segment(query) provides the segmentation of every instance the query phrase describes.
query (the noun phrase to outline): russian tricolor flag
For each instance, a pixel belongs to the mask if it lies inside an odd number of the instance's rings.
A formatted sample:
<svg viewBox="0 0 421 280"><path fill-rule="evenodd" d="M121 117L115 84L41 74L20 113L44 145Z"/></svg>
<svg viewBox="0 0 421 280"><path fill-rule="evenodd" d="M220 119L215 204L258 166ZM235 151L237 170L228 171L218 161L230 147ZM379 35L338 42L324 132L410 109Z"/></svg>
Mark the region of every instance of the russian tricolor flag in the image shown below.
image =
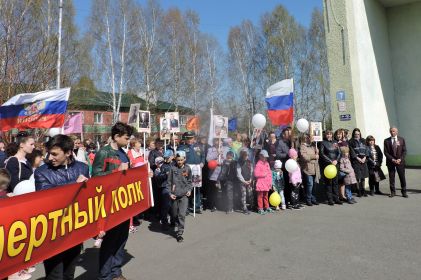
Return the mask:
<svg viewBox="0 0 421 280"><path fill-rule="evenodd" d="M63 89L44 91L35 93L28 93L16 95L0 106L0 130L5 131L15 128L19 129L38 128L62 127L65 120L65 114L67 109L67 105L70 93L70 88L63 88Z"/></svg>
<svg viewBox="0 0 421 280"><path fill-rule="evenodd" d="M293 79L286 79L281 81L274 84L268 88L265 100L267 104L268 110L268 116L272 123L272 124L277 126L282 125L290 125L293 121Z"/></svg>

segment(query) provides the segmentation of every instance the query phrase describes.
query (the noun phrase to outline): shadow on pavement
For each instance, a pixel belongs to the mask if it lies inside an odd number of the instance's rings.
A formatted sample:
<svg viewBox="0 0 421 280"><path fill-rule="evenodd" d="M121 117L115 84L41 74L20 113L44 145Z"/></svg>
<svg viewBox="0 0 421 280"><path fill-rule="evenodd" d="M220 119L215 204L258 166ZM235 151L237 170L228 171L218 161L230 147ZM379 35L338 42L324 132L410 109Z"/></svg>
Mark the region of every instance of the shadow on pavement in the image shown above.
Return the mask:
<svg viewBox="0 0 421 280"><path fill-rule="evenodd" d="M87 280L98 279L99 262L98 264L99 256L99 249L95 248L87 248L79 257L79 259L76 265L76 270L78 267L82 267L84 271L82 274L73 279L80 280ZM127 264L134 256L130 254L125 249L125 253L123 266ZM44 277L36 279L37 280L44 280Z"/></svg>

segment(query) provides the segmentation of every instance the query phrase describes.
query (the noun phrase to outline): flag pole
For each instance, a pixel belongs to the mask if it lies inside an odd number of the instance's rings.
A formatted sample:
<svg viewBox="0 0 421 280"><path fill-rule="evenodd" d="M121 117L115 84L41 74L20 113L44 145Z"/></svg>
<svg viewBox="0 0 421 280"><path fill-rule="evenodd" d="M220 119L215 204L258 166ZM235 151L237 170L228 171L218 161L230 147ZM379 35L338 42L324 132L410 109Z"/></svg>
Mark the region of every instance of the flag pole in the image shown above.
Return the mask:
<svg viewBox="0 0 421 280"><path fill-rule="evenodd" d="M58 48L57 67L57 73L56 88L59 89L60 89L61 69L61 49L62 21L62 20L63 0L60 0L59 3L59 19L58 38Z"/></svg>
<svg viewBox="0 0 421 280"><path fill-rule="evenodd" d="M58 37L58 50L57 63L57 67L56 88L59 89L60 89L61 85L61 81L60 83L61 77L61 49L62 29L62 16L63 4L63 0L60 0L59 3L59 18ZM64 134L64 128L63 125L60 129L60 134Z"/></svg>
<svg viewBox="0 0 421 280"><path fill-rule="evenodd" d="M143 156L146 162L146 132L144 132L143 135Z"/></svg>
<svg viewBox="0 0 421 280"><path fill-rule="evenodd" d="M81 127L82 125L81 130L81 140L83 143L84 139L83 129L84 117L84 112L81 112L82 116L81 114L82 122Z"/></svg>

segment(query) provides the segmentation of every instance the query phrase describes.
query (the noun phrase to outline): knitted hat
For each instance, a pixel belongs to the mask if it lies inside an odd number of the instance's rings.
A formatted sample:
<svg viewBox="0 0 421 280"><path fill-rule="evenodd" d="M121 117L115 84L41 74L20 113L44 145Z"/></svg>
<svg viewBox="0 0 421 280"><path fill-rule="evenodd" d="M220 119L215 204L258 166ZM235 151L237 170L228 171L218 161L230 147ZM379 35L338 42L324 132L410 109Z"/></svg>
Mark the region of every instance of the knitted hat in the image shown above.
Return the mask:
<svg viewBox="0 0 421 280"><path fill-rule="evenodd" d="M281 169L282 167L282 162L280 160L276 160L274 163L274 168L277 169Z"/></svg>
<svg viewBox="0 0 421 280"><path fill-rule="evenodd" d="M298 155L297 151L293 148L292 148L288 151L288 155L290 158L297 157Z"/></svg>

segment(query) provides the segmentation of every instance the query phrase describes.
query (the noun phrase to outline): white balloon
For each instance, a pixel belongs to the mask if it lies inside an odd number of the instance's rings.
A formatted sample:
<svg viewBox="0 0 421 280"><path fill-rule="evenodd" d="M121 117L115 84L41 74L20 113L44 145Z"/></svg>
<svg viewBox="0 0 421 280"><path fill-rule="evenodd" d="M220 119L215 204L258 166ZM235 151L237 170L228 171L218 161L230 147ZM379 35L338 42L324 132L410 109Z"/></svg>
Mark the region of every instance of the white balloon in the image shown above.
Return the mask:
<svg viewBox="0 0 421 280"><path fill-rule="evenodd" d="M309 128L309 122L305 119L302 118L297 121L296 126L299 131L303 133L307 131Z"/></svg>
<svg viewBox="0 0 421 280"><path fill-rule="evenodd" d="M48 132L48 134L50 137L54 137L56 135L60 134L61 130L60 128L50 128Z"/></svg>
<svg viewBox="0 0 421 280"><path fill-rule="evenodd" d="M285 169L289 172L291 173L297 170L298 169L298 165L296 161L292 159L288 159L285 164Z"/></svg>
<svg viewBox="0 0 421 280"><path fill-rule="evenodd" d="M260 114L255 114L252 119L252 123L255 128L262 129L265 125L266 123L266 119L264 115Z"/></svg>
<svg viewBox="0 0 421 280"><path fill-rule="evenodd" d="M35 182L31 180L24 180L17 184L14 189L13 192L14 195L20 195L32 192L36 191L35 190Z"/></svg>

